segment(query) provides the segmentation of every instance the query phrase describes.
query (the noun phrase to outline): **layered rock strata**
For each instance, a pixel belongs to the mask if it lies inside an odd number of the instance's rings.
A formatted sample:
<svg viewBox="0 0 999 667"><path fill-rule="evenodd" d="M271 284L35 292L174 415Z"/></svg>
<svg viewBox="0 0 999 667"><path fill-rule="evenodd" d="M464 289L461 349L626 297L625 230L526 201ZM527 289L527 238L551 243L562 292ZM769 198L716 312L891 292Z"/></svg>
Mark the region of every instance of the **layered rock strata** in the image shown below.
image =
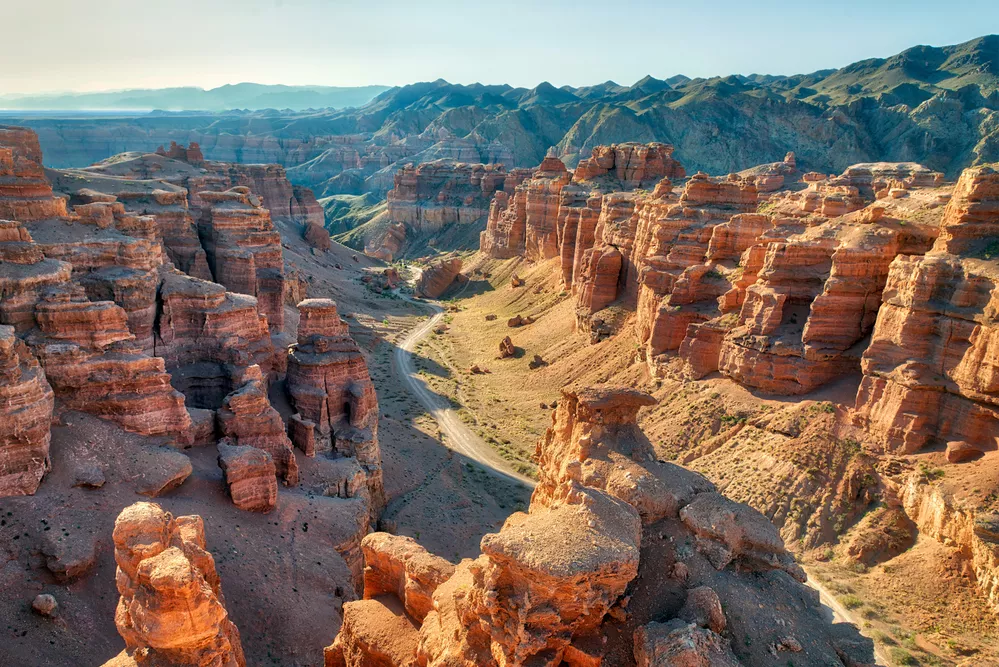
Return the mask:
<svg viewBox="0 0 999 667"><path fill-rule="evenodd" d="M10 219L22 221L29 221L67 216L66 200L53 195L52 188L45 176L42 164L42 153L37 136L34 131L25 128L0 126L0 219Z"/></svg>
<svg viewBox="0 0 999 667"><path fill-rule="evenodd" d="M34 308L36 328L27 333L26 339L45 369L46 375L60 401L67 407L91 413L114 421L127 430L146 435L170 435L186 443L192 421L185 407L184 396L172 387L162 358L150 356L144 353L127 327L126 312L111 301L89 301L80 287L68 284L48 290Z"/></svg>
<svg viewBox="0 0 999 667"><path fill-rule="evenodd" d="M284 304L285 278L280 236L274 227L268 210L261 205L261 200L246 187L236 187L224 192L200 192L199 196L206 206L199 222L199 234L206 251L208 263L215 280L231 291L257 297L260 314L266 315L271 328L280 331L284 323Z"/></svg>
<svg viewBox="0 0 999 667"><path fill-rule="evenodd" d="M39 364L27 347L15 334L13 326L0 326L0 497L33 494L50 465L49 460L50 426L54 404L54 395Z"/></svg>
<svg viewBox="0 0 999 667"><path fill-rule="evenodd" d="M890 263L883 299L869 346L863 354L862 367L864 376L856 398L856 423L864 427L873 442L888 450L912 454L930 444L962 441L981 451L996 450L996 427L999 416L999 387L994 378L999 377L999 331L994 320L997 306L995 285L999 284L999 263L994 259L995 229L999 221L999 175L993 167L977 167L964 171L943 216L941 232L931 252L923 256L899 256Z"/></svg>
<svg viewBox="0 0 999 667"><path fill-rule="evenodd" d="M256 298L227 291L222 285L197 279L178 271L168 271L163 273L159 294L160 307L155 353L164 359L174 386L184 393L189 407L219 409L224 397L236 388L239 375L249 366L258 365L266 373L270 373L275 363L275 353L268 328L268 319L258 312Z"/></svg>
<svg viewBox="0 0 999 667"><path fill-rule="evenodd" d="M269 512L276 505L278 493L274 460L268 452L248 445L236 445L231 439L225 438L218 443L218 465L222 469L224 483L233 502L240 509L257 512Z"/></svg>
<svg viewBox="0 0 999 667"><path fill-rule="evenodd" d="M229 617L213 557L206 549L204 522L199 516L175 517L153 503L137 503L124 509L116 520L113 535L115 560L117 564L116 583L121 596L114 620L127 648L104 665L111 667L124 667L134 665L216 665L220 667L244 667L245 663L238 630Z"/></svg>
<svg viewBox="0 0 999 667"><path fill-rule="evenodd" d="M488 215L489 203L494 192L503 189L507 176L505 168L502 164L467 164L444 160L416 164L408 164L394 174L394 187L386 195L388 216L393 223L401 223L414 233L435 232L450 224L474 224Z"/></svg>
<svg viewBox="0 0 999 667"><path fill-rule="evenodd" d="M219 430L223 437L230 439L235 445L251 447L266 452L272 459L272 466L287 485L297 485L299 477L297 461L283 421L268 399L267 386L260 368L255 365L250 367L238 379L241 385L225 397L217 414Z"/></svg>
<svg viewBox="0 0 999 667"><path fill-rule="evenodd" d="M310 443L295 442L301 448L334 459L352 459L362 480L361 489L356 489L345 480L333 486L349 496L361 492L367 496L372 516L376 518L385 502L380 455L377 437L378 409L377 398L364 357L357 344L350 336L348 326L338 315L336 303L328 299L307 299L298 305L300 316L297 343L289 348L286 385L291 402L300 419L311 422L312 428L298 431L309 436Z"/></svg>

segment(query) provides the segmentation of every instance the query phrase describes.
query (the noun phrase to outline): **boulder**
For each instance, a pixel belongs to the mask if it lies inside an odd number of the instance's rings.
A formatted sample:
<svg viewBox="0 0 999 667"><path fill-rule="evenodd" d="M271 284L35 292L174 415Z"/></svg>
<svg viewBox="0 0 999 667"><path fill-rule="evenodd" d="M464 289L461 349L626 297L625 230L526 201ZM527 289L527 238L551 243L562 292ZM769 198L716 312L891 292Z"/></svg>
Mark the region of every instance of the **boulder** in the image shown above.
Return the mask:
<svg viewBox="0 0 999 667"><path fill-rule="evenodd" d="M257 512L268 512L273 509L277 501L276 468L272 456L267 452L252 446L229 444L233 442L227 438L218 443L218 464L223 473L223 479L233 503L240 509Z"/></svg>
<svg viewBox="0 0 999 667"><path fill-rule="evenodd" d="M515 354L515 348L511 339L508 335L499 343L499 359L513 357Z"/></svg>

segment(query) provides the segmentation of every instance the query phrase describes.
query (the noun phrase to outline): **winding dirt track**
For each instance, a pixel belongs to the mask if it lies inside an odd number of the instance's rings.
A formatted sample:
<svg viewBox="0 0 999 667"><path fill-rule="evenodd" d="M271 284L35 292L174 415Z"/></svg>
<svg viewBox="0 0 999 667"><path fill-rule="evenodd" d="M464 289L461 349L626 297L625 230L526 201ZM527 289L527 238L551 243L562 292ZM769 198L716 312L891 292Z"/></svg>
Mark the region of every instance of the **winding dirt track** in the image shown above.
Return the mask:
<svg viewBox="0 0 999 667"><path fill-rule="evenodd" d="M464 424L448 400L434 392L417 373L413 359L413 353L418 343L430 333L443 317L444 309L437 303L417 300L401 295L405 299L418 306L429 307L433 312L432 316L413 330L394 351L393 370L401 382L436 421L442 433L446 436L445 443L449 448L479 463L493 474L525 485L532 489L537 485L534 480L515 471L481 438Z"/></svg>
<svg viewBox="0 0 999 667"><path fill-rule="evenodd" d="M442 319L445 311L439 304L429 301L419 301L401 294L400 296L415 305L429 308L434 313L431 317L411 331L395 350L393 360L393 370L400 379L402 383L436 421L442 433L447 436L445 443L449 448L477 462L493 474L525 485L532 489L537 485L534 480L510 469L507 463L488 444L461 421L456 410L452 408L448 400L435 393L416 372L412 354L419 342L425 338ZM835 622L848 622L860 627L856 618L820 583L809 576L807 584L819 592L821 602ZM890 665L876 645L875 653L879 665Z"/></svg>

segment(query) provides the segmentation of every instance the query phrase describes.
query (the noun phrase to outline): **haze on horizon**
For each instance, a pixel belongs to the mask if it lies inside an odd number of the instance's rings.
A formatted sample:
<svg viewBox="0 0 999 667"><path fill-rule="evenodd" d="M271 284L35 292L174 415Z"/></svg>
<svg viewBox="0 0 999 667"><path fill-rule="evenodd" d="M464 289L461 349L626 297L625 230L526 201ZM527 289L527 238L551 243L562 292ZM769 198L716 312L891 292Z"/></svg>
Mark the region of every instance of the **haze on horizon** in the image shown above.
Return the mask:
<svg viewBox="0 0 999 667"><path fill-rule="evenodd" d="M441 78L456 83L506 83L530 88L542 81L579 86L611 80L628 85L649 74L663 79L676 74L698 77L734 74L792 74L839 67L865 58L886 57L920 43L941 47L999 31L999 3L994 0L955 0L951 2L842 0L836 5L789 2L746 3L740 0L715 0L708 11L689 0L600 0L550 0L542 5L528 0L510 0L500 6L445 0L378 0L362 3L339 0L176 0L169 3L136 3L132 0L98 0L81 9L77 0L38 0L5 8L7 30L0 47L0 94L109 90L187 86L211 88L229 83L352 86L375 84L398 85Z"/></svg>

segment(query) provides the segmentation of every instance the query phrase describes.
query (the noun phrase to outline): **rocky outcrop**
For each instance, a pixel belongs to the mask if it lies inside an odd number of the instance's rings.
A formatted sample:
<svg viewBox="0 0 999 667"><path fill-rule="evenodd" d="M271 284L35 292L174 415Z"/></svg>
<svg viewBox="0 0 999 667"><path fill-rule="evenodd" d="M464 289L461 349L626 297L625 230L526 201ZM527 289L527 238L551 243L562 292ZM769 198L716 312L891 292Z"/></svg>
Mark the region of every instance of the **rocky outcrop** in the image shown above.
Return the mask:
<svg viewBox="0 0 999 667"><path fill-rule="evenodd" d="M254 365L249 367L237 380L239 387L226 396L217 414L219 429L223 437L231 439L234 445L251 447L264 451L272 458L272 466L287 485L297 485L299 477L297 461L283 421L268 399L267 386L259 366Z"/></svg>
<svg viewBox="0 0 999 667"><path fill-rule="evenodd" d="M67 211L65 199L53 196L52 188L45 176L42 164L42 153L37 136L34 131L25 128L0 126L0 220L8 219L26 222L51 218L66 217Z"/></svg>
<svg viewBox="0 0 999 667"><path fill-rule="evenodd" d="M873 444L892 451L913 453L930 444L961 440L982 451L996 449L995 428L999 413L999 390L992 378L996 376L997 338L994 317L999 266L988 250L994 239L991 228L999 218L999 174L988 166L965 171L944 213L941 234L931 252L924 256L899 256L891 263L881 305L870 343L862 358L863 379L857 394L855 422L866 429Z"/></svg>
<svg viewBox="0 0 999 667"><path fill-rule="evenodd" d="M0 497L33 494L49 466L50 425L54 406L54 394L37 361L23 342L16 337L13 326L0 326Z"/></svg>
<svg viewBox="0 0 999 667"><path fill-rule="evenodd" d="M225 438L218 443L218 465L222 469L224 483L233 502L240 509L257 512L267 512L273 509L277 501L278 490L276 480L276 470L272 456L266 451L247 445L235 445L231 439Z"/></svg>
<svg viewBox="0 0 999 667"><path fill-rule="evenodd" d="M484 536L479 558L462 561L447 580L437 583L442 570L434 568L432 607L421 622L404 611L398 596L410 600L409 563L430 557L407 539L376 534L365 539L373 576L370 599L345 611L351 618L327 652L327 665L525 665L674 664L707 665L769 664L778 650L795 650L810 664L873 664L872 645L853 630L843 634L825 621L816 594L802 584L804 574L785 550L773 524L752 509L725 499L700 475L655 459L650 443L636 425L637 411L655 401L649 395L630 389L607 386L564 391L550 427L538 445L539 481L528 512L511 514L499 533ZM846 663L847 646L860 660Z"/></svg>
<svg viewBox="0 0 999 667"><path fill-rule="evenodd" d="M909 474L895 490L905 512L921 533L944 544L956 547L974 575L974 581L992 611L999 614L999 514L976 508L975 504L961 498L960 490L945 482L941 484L928 484L922 473L917 470Z"/></svg>
<svg viewBox="0 0 999 667"><path fill-rule="evenodd" d="M399 256L402 251L406 241L406 226L402 223L391 223L384 234L380 239L374 240L370 246L365 249L365 253L370 256L386 262L391 262L395 258Z"/></svg>
<svg viewBox="0 0 999 667"><path fill-rule="evenodd" d="M729 642L713 631L678 619L665 623L653 622L636 630L634 637L635 648L634 653L635 662L638 667L674 666L709 667L740 667L741 663L733 653Z"/></svg>
<svg viewBox="0 0 999 667"><path fill-rule="evenodd" d="M364 537L361 543L365 561L364 580L364 598L369 599L388 594L394 595L402 602L407 614L420 624L433 607L432 597L437 588L454 574L455 566L444 559L430 553L411 538L383 533L373 533Z"/></svg>
<svg viewBox="0 0 999 667"><path fill-rule="evenodd" d="M200 192L199 197L205 205L199 224L199 234L206 251L208 263L215 280L231 291L257 297L259 313L266 316L271 328L279 332L284 324L284 302L285 278L280 236L273 225L269 211L262 206L261 200L246 187L239 186L223 192Z"/></svg>
<svg viewBox="0 0 999 667"><path fill-rule="evenodd" d="M46 375L62 404L69 408L88 412L114 421L127 430L146 435L170 435L183 442L188 441L191 422L183 395L172 386L162 358L147 355L142 351L129 331L125 312L111 301L89 301L80 287L68 284L48 291L35 307L36 328L27 334L26 339L45 369Z"/></svg>
<svg viewBox="0 0 999 667"><path fill-rule="evenodd" d="M229 617L213 557L206 549L204 522L199 516L174 517L155 503L137 503L124 509L116 520L113 534L115 560L117 564L116 582L121 596L115 616L115 622L126 646L124 651L104 665L116 667L135 665L217 665L221 667L244 667L245 663L238 630Z"/></svg>
<svg viewBox="0 0 999 667"><path fill-rule="evenodd" d="M270 372L274 364L274 351L265 318L258 313L256 298L227 291L223 286L191 277L178 271L168 271L163 274L159 292L160 310L155 352L164 359L174 386L185 394L188 407L215 409L220 407L225 396L235 389L238 377L248 366L259 365L264 372Z"/></svg>
<svg viewBox="0 0 999 667"><path fill-rule="evenodd" d="M417 283L416 288L417 294L423 297L433 299L439 298L461 275L462 261L458 258L453 258L436 261L423 270Z"/></svg>
<svg viewBox="0 0 999 667"><path fill-rule="evenodd" d="M205 252L198 237L197 223L189 208L187 192L182 188L165 183L149 192L142 189L133 189L127 182L119 187L111 187L114 196L127 210L154 217L167 256L176 268L197 278L211 280L212 275L208 266ZM72 198L86 202L95 198L94 190L81 189Z"/></svg>
<svg viewBox="0 0 999 667"><path fill-rule="evenodd" d="M637 573L641 530L636 510L598 490L576 488L556 505L510 516L499 533L484 536L482 546L483 555L473 561L462 561L454 575L434 593L434 609L422 624L418 654L421 662L429 665L474 664L557 664L572 642L572 637L597 631L604 616Z"/></svg>
<svg viewBox="0 0 999 667"><path fill-rule="evenodd" d="M546 259L555 255L558 249L558 235L559 205L562 189L570 182L571 174L559 159L549 155L529 177L521 170L511 175L502 192L497 194L490 206L486 228L480 235L480 249L490 257L505 258L521 255L534 259Z"/></svg>
<svg viewBox="0 0 999 667"><path fill-rule="evenodd" d="M503 188L507 175L503 164L468 164L446 160L439 160L415 165L409 164L396 171L394 178L394 188L386 195L388 216L393 223L401 223L415 234L437 232L449 224L474 224L488 215L489 203L494 192Z"/></svg>
<svg viewBox="0 0 999 667"><path fill-rule="evenodd" d="M378 409L377 398L363 354L350 336L347 324L340 319L335 301L327 299L307 299L298 305L300 316L297 343L289 348L286 386L292 405L301 419L312 422L312 448L318 456L335 459L353 459L362 482L359 490L345 478L330 484L349 496L359 493L366 495L372 517L377 517L385 501L382 478L381 460L377 437ZM295 443L308 450L309 444ZM345 467L342 474L347 475L349 470Z"/></svg>
<svg viewBox="0 0 999 667"><path fill-rule="evenodd" d="M606 146L595 146L589 158L581 159L574 172L574 180L579 181L594 180L609 174L626 189L638 188L645 184L653 184L665 178L672 180L685 178L686 173L681 164L672 157L674 147L668 144L656 143L643 144L635 143L625 143Z"/></svg>

